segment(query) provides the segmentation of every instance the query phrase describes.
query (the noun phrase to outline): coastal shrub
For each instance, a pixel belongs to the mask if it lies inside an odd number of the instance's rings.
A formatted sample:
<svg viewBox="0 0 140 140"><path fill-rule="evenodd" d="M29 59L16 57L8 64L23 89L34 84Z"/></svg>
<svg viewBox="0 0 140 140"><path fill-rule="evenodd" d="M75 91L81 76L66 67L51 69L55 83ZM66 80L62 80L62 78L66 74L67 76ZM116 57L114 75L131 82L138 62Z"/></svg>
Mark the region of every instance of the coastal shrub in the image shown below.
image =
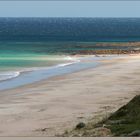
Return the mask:
<svg viewBox="0 0 140 140"><path fill-rule="evenodd" d="M138 95L136 96L126 105L122 107L112 115L109 117L105 123L108 124L110 122L112 122L108 127L114 135L115 136L130 136L130 133L132 137L132 135L137 135L139 134L133 133L131 132L135 132L139 133L138 132L140 129L140 95Z"/></svg>

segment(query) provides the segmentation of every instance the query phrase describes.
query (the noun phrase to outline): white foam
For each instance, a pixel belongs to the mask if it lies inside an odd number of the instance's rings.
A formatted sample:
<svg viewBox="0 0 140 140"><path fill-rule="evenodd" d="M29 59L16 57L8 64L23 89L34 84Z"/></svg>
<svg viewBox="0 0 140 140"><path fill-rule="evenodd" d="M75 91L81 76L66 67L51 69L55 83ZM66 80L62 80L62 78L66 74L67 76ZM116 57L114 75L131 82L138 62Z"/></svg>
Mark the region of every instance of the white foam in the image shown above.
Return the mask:
<svg viewBox="0 0 140 140"><path fill-rule="evenodd" d="M68 60L73 60L75 59L69 56L67 56L63 59Z"/></svg>
<svg viewBox="0 0 140 140"><path fill-rule="evenodd" d="M20 75L20 72L16 71L17 72L1 72L0 75L0 81L7 80L13 78L14 78Z"/></svg>

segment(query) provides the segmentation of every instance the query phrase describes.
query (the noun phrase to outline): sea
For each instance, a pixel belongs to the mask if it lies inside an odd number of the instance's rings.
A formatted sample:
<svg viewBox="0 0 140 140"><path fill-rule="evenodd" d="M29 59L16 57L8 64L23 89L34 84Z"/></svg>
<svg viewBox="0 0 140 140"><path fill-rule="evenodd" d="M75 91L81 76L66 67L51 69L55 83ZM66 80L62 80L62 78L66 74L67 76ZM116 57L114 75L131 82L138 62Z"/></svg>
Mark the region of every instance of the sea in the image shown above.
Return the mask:
<svg viewBox="0 0 140 140"><path fill-rule="evenodd" d="M0 89L10 88L34 82L42 79L61 74L72 72L91 67L95 67L98 63L90 64L80 63L80 59L71 57L71 54L77 53L81 50L101 49L102 47L98 46L98 47L91 48L89 44L92 44L98 42L129 42L140 41L140 18L0 18ZM87 44L87 48L79 47L83 44ZM109 45L106 49L110 49ZM113 49L113 47L110 48Z"/></svg>

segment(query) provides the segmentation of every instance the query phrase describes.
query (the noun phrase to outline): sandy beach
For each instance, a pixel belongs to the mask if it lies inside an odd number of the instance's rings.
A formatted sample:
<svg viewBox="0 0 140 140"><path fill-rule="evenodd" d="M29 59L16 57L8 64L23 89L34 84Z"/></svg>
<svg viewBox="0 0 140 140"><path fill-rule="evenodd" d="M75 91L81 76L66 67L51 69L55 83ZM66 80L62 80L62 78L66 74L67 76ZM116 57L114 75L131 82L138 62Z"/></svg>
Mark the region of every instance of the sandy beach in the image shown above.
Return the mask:
<svg viewBox="0 0 140 140"><path fill-rule="evenodd" d="M103 64L95 68L73 73L55 77L28 85L17 88L7 90L3 91L0 91L0 136L55 136L64 133L66 130L74 128L78 122L86 122L91 119L95 119L95 122L99 121L103 117L115 111L120 107L125 104L130 100L136 95L139 94L140 72L140 55L124 55L126 56L116 58L111 60L106 60L102 61Z"/></svg>

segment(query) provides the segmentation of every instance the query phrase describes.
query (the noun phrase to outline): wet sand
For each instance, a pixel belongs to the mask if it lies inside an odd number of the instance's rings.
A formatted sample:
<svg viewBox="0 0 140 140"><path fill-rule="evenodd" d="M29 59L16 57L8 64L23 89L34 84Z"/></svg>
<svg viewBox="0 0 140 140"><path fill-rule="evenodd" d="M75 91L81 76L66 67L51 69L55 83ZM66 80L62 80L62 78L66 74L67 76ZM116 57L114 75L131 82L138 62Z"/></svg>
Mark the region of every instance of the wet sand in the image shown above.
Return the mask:
<svg viewBox="0 0 140 140"><path fill-rule="evenodd" d="M0 136L54 136L62 133L68 129L72 129L77 123L82 121L85 122L95 117L95 121L98 121L100 117L96 116L105 116L116 110L123 105L133 98L135 95L139 94L140 74L140 55L134 55L130 56L126 55L127 56L117 58L110 60L106 60L102 61L103 65L95 68L73 73L55 77L32 84L9 90L0 91Z"/></svg>

